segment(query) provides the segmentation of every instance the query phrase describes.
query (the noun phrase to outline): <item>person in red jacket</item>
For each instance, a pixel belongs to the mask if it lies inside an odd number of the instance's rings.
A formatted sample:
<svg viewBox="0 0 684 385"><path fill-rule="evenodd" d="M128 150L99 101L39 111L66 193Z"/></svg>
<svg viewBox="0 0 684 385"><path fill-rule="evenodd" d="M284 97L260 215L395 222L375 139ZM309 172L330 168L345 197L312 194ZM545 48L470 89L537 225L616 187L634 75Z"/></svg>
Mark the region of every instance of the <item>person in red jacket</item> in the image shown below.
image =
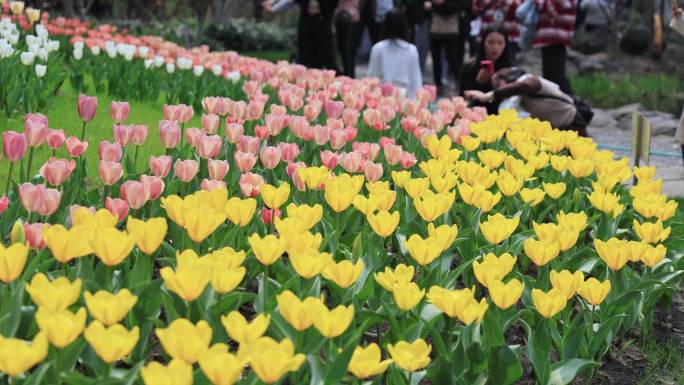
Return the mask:
<svg viewBox="0 0 684 385"><path fill-rule="evenodd" d="M542 54L542 69L543 77L557 84L563 92L569 95L573 95L572 89L566 71L567 48L571 43L573 38L577 8L577 0L535 0L540 12L538 25L533 44L534 48L541 48Z"/></svg>

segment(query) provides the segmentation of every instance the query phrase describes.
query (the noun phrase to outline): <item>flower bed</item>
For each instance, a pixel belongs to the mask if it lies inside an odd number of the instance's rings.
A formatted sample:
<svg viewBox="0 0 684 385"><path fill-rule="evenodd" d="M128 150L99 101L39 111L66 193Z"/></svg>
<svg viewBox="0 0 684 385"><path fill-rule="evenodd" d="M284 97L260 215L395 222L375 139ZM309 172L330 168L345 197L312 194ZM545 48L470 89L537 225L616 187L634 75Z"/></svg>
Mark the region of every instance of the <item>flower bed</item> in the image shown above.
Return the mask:
<svg viewBox="0 0 684 385"><path fill-rule="evenodd" d="M51 129L46 115L27 113L23 132L3 131L4 164L11 170L0 205L0 229L6 242L0 254L0 368L4 382L28 384L257 384L360 384L514 384L525 374L544 384L568 384L580 374L589 379L616 337L634 328L649 329L655 308L677 289L683 268L684 224L676 202L663 195L653 167L630 168L626 159L598 149L593 141L533 119L521 119L511 110L492 117L458 98L435 101L434 87L420 89L417 100L405 100L397 89L373 79L353 80L284 63L271 64L223 52L197 54L203 68L221 66L221 77L239 71L240 78L219 83L212 77L182 104L164 104L158 128L128 120L135 103L115 102L103 107L96 98L83 95L73 102L83 125L65 132ZM93 54L89 71L113 71L103 90L130 99L147 98L139 79L155 75L145 70L145 59L154 61L160 48L150 48L139 62L126 61L141 48L102 42L103 49L117 52L111 60ZM95 115L111 115L112 139L89 145L84 137ZM159 136L163 147L140 169L135 158L150 135ZM98 151L98 173L89 175L84 153ZM35 155L47 152L55 155L42 165L32 164ZM196 78L187 71L166 80L182 83ZM79 70L74 62L61 68L70 77ZM201 111L201 128L185 127ZM523 356L531 363L532 373L524 373ZM186 51L172 61L183 64Z"/></svg>

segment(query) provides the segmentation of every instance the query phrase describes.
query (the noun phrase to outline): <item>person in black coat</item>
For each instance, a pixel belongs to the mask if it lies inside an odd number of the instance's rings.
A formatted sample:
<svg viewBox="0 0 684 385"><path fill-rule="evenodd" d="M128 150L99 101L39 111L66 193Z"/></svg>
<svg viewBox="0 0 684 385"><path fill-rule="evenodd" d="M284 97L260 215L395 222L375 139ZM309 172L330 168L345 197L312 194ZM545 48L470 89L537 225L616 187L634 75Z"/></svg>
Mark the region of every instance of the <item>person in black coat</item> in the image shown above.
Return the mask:
<svg viewBox="0 0 684 385"><path fill-rule="evenodd" d="M332 18L334 10L337 6L338 0L295 0L300 6L300 15L298 25L298 30L297 45L298 49L299 63L309 68L329 69L338 70L335 61L332 25Z"/></svg>

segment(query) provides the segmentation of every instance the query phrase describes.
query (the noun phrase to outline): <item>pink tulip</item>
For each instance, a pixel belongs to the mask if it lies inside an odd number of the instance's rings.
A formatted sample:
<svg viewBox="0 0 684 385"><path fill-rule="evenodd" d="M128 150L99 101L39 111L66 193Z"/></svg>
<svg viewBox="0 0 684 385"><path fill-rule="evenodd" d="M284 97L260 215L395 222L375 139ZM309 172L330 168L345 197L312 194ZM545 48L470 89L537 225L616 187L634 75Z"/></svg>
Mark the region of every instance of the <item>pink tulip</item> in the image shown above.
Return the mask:
<svg viewBox="0 0 684 385"><path fill-rule="evenodd" d="M245 101L241 100L232 103L232 107L230 113L231 116L235 119L239 121L244 120L247 114L247 104Z"/></svg>
<svg viewBox="0 0 684 385"><path fill-rule="evenodd" d="M328 100L325 104L325 109L327 117L332 118L339 118L342 114L344 108L344 104L340 101L336 101Z"/></svg>
<svg viewBox="0 0 684 385"><path fill-rule="evenodd" d="M274 114L272 113L265 116L265 127L267 128L269 135L274 136L279 135L282 130L285 126L287 122L288 117L283 114Z"/></svg>
<svg viewBox="0 0 684 385"><path fill-rule="evenodd" d="M148 199L147 192L143 183L136 181L132 180L128 180L121 185L120 189L120 193L121 199L125 200L128 205L131 209L138 209L145 205Z"/></svg>
<svg viewBox="0 0 684 385"><path fill-rule="evenodd" d="M198 172L199 168L199 163L195 160L183 160L177 159L174 165L174 171L177 178L183 182L189 182L195 177Z"/></svg>
<svg viewBox="0 0 684 385"><path fill-rule="evenodd" d="M46 245L42 235L44 229L50 226L50 224L42 223L24 223L24 232L27 245L32 249L38 250L42 250Z"/></svg>
<svg viewBox="0 0 684 385"><path fill-rule="evenodd" d="M301 162L289 162L286 167L286 172L291 178L295 174L296 170L303 167L307 167L305 163L300 161Z"/></svg>
<svg viewBox="0 0 684 385"><path fill-rule="evenodd" d="M88 142L84 141L80 141L77 137L71 136L66 139L66 144L67 150L70 155L75 158L79 157L84 154L88 147Z"/></svg>
<svg viewBox="0 0 684 385"><path fill-rule="evenodd" d="M240 138L237 143L237 150L244 152L248 152L256 155L259 150L260 140L255 137L243 135Z"/></svg>
<svg viewBox="0 0 684 385"><path fill-rule="evenodd" d="M110 186L116 183L121 177L123 173L123 169L121 163L114 161L101 160L98 165L98 172L101 179L105 185Z"/></svg>
<svg viewBox="0 0 684 385"><path fill-rule="evenodd" d="M345 126L351 127L355 127L357 125L359 116L359 112L357 110L348 108L343 111L342 116L342 121L344 122Z"/></svg>
<svg viewBox="0 0 684 385"><path fill-rule="evenodd" d="M243 196L248 197L254 197L258 196L260 187L264 184L264 180L262 176L258 174L248 172L241 175L239 183L240 190Z"/></svg>
<svg viewBox="0 0 684 385"><path fill-rule="evenodd" d="M105 208L110 211L113 215L117 217L119 221L123 221L128 215L129 207L126 201L120 198L116 198L106 197L105 202Z"/></svg>
<svg viewBox="0 0 684 385"><path fill-rule="evenodd" d="M36 212L41 209L46 198L46 188L43 184L36 185L27 182L20 185L18 189L21 203L24 208L29 212Z"/></svg>
<svg viewBox="0 0 684 385"><path fill-rule="evenodd" d="M385 129L385 124L382 122L380 112L378 109L369 108L364 111L363 115L363 119L366 125L370 128L375 130L380 131Z"/></svg>
<svg viewBox="0 0 684 385"><path fill-rule="evenodd" d="M130 106L128 102L120 102L112 101L110 104L110 110L112 118L115 123L120 124L127 120L130 110Z"/></svg>
<svg viewBox="0 0 684 385"><path fill-rule="evenodd" d="M216 135L202 135L196 147L199 156L204 159L214 158L220 153L222 146L222 140L220 136Z"/></svg>
<svg viewBox="0 0 684 385"><path fill-rule="evenodd" d="M454 126L449 126L447 129L447 133L454 144L455 143L460 144L463 136L468 136L470 132L469 130L470 122L464 119L459 119Z"/></svg>
<svg viewBox="0 0 684 385"><path fill-rule="evenodd" d="M90 122L94 117L96 113L98 101L97 97L93 96L87 96L81 93L78 98L77 107L79 115L81 120L85 122Z"/></svg>
<svg viewBox="0 0 684 385"><path fill-rule="evenodd" d="M343 154L338 158L338 159L341 166L349 173L355 173L361 171L363 167L363 155L358 152L355 151Z"/></svg>
<svg viewBox="0 0 684 385"><path fill-rule="evenodd" d="M48 128L46 132L45 139L46 143L51 149L56 150L63 146L66 140L66 136L63 129L50 129Z"/></svg>
<svg viewBox="0 0 684 385"><path fill-rule="evenodd" d="M188 144L189 143L192 147L196 147L199 141L203 134L202 130L198 128L194 127L190 127L185 130L185 138Z"/></svg>
<svg viewBox="0 0 684 385"><path fill-rule="evenodd" d="M282 213L280 209L273 209L263 208L259 211L259 215L263 223L267 225L271 224L274 219L277 218L281 217Z"/></svg>
<svg viewBox="0 0 684 385"><path fill-rule="evenodd" d="M278 147L272 146L266 146L261 149L260 154L261 163L265 168L269 169L273 169L277 166L281 159L281 152Z"/></svg>
<svg viewBox="0 0 684 385"><path fill-rule="evenodd" d="M61 185L69 177L76 167L76 161L72 159L71 160L51 158L45 163L42 171L44 178L50 185L57 186Z"/></svg>
<svg viewBox="0 0 684 385"><path fill-rule="evenodd" d="M0 214L1 214L8 208L9 202L9 198L6 196L2 196L0 199Z"/></svg>
<svg viewBox="0 0 684 385"><path fill-rule="evenodd" d="M353 141L356 137L358 133L358 129L354 127L345 127L344 130L346 134L346 138L347 142L349 142Z"/></svg>
<svg viewBox="0 0 684 385"><path fill-rule="evenodd" d="M336 166L338 162L338 154L329 150L325 150L320 152L320 157L322 164L328 168L329 170L333 170Z"/></svg>
<svg viewBox="0 0 684 385"><path fill-rule="evenodd" d="M242 172L246 172L252 170L256 163L257 159L256 155L252 153L248 152L236 151L234 155L235 162L238 169Z"/></svg>
<svg viewBox="0 0 684 385"><path fill-rule="evenodd" d="M225 134L229 141L234 144L238 142L241 137L242 137L244 132L244 128L242 124L235 123L231 123L226 125Z"/></svg>
<svg viewBox="0 0 684 385"><path fill-rule="evenodd" d="M301 116L294 116L290 121L290 127L292 131L297 137L304 138L306 131L310 128L310 124L308 120Z"/></svg>
<svg viewBox="0 0 684 385"><path fill-rule="evenodd" d="M417 162L417 160L414 154L409 152L403 152L401 158L401 166L406 169L407 168L413 167Z"/></svg>
<svg viewBox="0 0 684 385"><path fill-rule="evenodd" d="M26 135L23 133L18 133L14 131L5 131L2 133L3 137L3 150L4 156L8 161L13 162L17 161L23 158L27 149L28 144Z"/></svg>
<svg viewBox="0 0 684 385"><path fill-rule="evenodd" d="M326 125L332 129L330 130L342 130L344 127L344 123L339 119L332 118L328 118L326 121Z"/></svg>
<svg viewBox="0 0 684 385"><path fill-rule="evenodd" d="M217 189L226 189L226 182L222 180L214 180L206 179L206 178L202 180L200 184L200 188L203 190L211 191Z"/></svg>
<svg viewBox="0 0 684 385"><path fill-rule="evenodd" d="M24 122L24 126L25 132L29 146L34 147L40 146L44 142L48 127L48 121L47 117L41 114L32 114L30 113L25 116Z"/></svg>
<svg viewBox="0 0 684 385"><path fill-rule="evenodd" d="M146 140L148 133L148 125L132 125L132 130L131 143L138 146L143 145Z"/></svg>
<svg viewBox="0 0 684 385"><path fill-rule="evenodd" d="M413 132L419 125L421 123L414 117L408 116L410 117L405 117L401 119L400 124L405 133Z"/></svg>
<svg viewBox="0 0 684 385"><path fill-rule="evenodd" d="M293 173L290 175L294 184L298 191L306 191L306 185L304 181L299 174L298 170L301 168L306 167L303 163L304 162L299 162L297 163L302 163L302 165L295 168Z"/></svg>
<svg viewBox="0 0 684 385"><path fill-rule="evenodd" d="M177 120L181 123L186 123L191 120L194 115L194 111L192 107L184 104L178 105L179 109L179 113L178 118Z"/></svg>
<svg viewBox="0 0 684 385"><path fill-rule="evenodd" d="M311 102L305 106L303 111L306 118L308 120L313 123L318 117L319 116L322 109L320 102L316 101L315 103L311 103Z"/></svg>
<svg viewBox="0 0 684 385"><path fill-rule="evenodd" d="M390 144L396 144L394 138L384 136L380 138L379 143L381 148L384 149L385 145Z"/></svg>
<svg viewBox="0 0 684 385"><path fill-rule="evenodd" d="M300 151L297 143L291 143L281 142L277 145L281 152L283 161L288 163L292 161L298 156Z"/></svg>
<svg viewBox="0 0 684 385"><path fill-rule="evenodd" d="M220 122L221 117L215 114L211 113L209 114L203 114L201 118L201 126L205 133L211 134L215 134L218 129Z"/></svg>
<svg viewBox="0 0 684 385"><path fill-rule="evenodd" d="M250 98L259 90L260 86L259 82L253 81L246 81L243 85L242 89L245 94Z"/></svg>
<svg viewBox="0 0 684 385"><path fill-rule="evenodd" d="M382 164L369 161L366 161L364 165L364 174L367 181L375 181L379 180L383 173L383 169Z"/></svg>
<svg viewBox="0 0 684 385"><path fill-rule="evenodd" d="M330 139L331 129L327 126L318 125L313 126L313 138L316 144L320 146L325 145Z"/></svg>
<svg viewBox="0 0 684 385"><path fill-rule="evenodd" d="M261 140L263 140L269 137L269 132L266 126L256 125L255 128L255 136Z"/></svg>
<svg viewBox="0 0 684 385"><path fill-rule="evenodd" d="M207 162L209 176L213 180L223 180L225 176L229 170L229 165L228 161L224 160L220 160L208 159L208 164Z"/></svg>
<svg viewBox="0 0 684 385"><path fill-rule="evenodd" d="M395 165L400 162L401 158L403 154L403 150L401 146L389 143L384 146L384 156L389 165Z"/></svg>
<svg viewBox="0 0 684 385"><path fill-rule="evenodd" d="M338 150L342 148L346 145L347 141L346 136L347 138L346 132L342 129L336 129L331 131L330 138L330 143L331 147L335 150Z"/></svg>
<svg viewBox="0 0 684 385"><path fill-rule="evenodd" d="M178 121L181 113L179 106L175 105L170 105L164 104L163 109L163 115L165 120L172 121Z"/></svg>
<svg viewBox="0 0 684 385"><path fill-rule="evenodd" d="M159 125L159 129L160 133L161 141L165 148L170 149L175 148L178 144L180 140L181 132L180 128L177 121L167 120L162 120Z"/></svg>
<svg viewBox="0 0 684 385"><path fill-rule="evenodd" d="M114 124L113 127L113 134L115 142L121 146L125 146L129 144L132 138L133 132L133 127L130 125L126 125Z"/></svg>
<svg viewBox="0 0 684 385"><path fill-rule="evenodd" d="M218 110L217 107L219 103L220 98L216 97L204 97L202 100L202 104L205 110L208 114L218 114Z"/></svg>
<svg viewBox="0 0 684 385"><path fill-rule="evenodd" d="M104 160L118 162L122 159L122 149L120 143L111 143L107 141L101 141L98 149L100 160Z"/></svg>
<svg viewBox="0 0 684 385"><path fill-rule="evenodd" d="M212 113L212 112L217 114L220 116L224 116L228 115L232 107L230 99L226 97L217 97L216 99L215 107L214 111L208 111L206 112Z"/></svg>
<svg viewBox="0 0 684 385"><path fill-rule="evenodd" d="M165 184L162 178L154 176L142 175L140 177L140 182L145 186L146 194L149 200L155 200L159 198L163 192Z"/></svg>
<svg viewBox="0 0 684 385"><path fill-rule="evenodd" d="M167 155L163 155L158 157L151 156L149 159L149 165L152 172L154 176L161 177L166 177L170 171L171 167L172 157Z"/></svg>
<svg viewBox="0 0 684 385"><path fill-rule="evenodd" d="M61 202L61 192L55 189L45 189L45 198L42 205L38 211L41 216L47 216L52 214L58 209Z"/></svg>

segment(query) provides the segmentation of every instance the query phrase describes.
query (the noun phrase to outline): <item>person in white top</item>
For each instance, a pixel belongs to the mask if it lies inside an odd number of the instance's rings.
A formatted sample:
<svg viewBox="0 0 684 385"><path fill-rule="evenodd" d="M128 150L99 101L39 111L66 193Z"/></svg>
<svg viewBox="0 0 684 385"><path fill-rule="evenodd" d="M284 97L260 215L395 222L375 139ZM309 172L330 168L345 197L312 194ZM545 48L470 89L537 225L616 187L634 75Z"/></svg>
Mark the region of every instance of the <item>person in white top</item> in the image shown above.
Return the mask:
<svg viewBox="0 0 684 385"><path fill-rule="evenodd" d="M383 40L375 44L371 51L368 76L377 77L384 83L390 83L401 89L406 98L414 99L417 91L422 85L422 76L420 68L418 52L416 46L410 43L410 29L408 21L403 13L396 9L392 9L385 16L383 28Z"/></svg>
<svg viewBox="0 0 684 385"><path fill-rule="evenodd" d="M683 10L679 7L677 1L673 0L673 17L669 26L683 36L684 36L684 14ZM677 129L676 136L679 140L683 158L684 158L684 108Z"/></svg>

